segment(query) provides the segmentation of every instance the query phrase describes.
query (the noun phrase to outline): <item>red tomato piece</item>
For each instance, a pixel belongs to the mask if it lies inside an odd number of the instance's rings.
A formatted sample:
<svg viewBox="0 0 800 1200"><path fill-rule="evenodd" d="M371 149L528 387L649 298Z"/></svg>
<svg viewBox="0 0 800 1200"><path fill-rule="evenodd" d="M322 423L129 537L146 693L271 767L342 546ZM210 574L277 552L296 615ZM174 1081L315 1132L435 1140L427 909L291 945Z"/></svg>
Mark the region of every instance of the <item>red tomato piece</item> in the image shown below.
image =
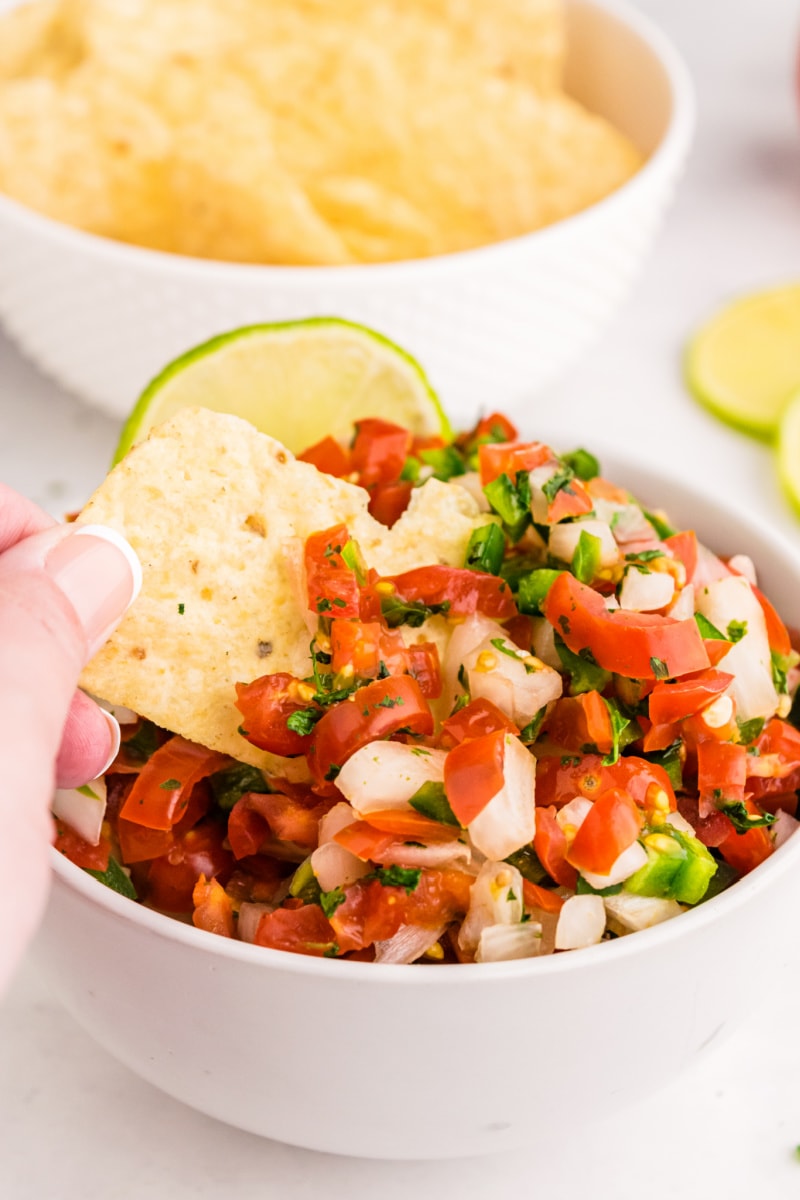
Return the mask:
<svg viewBox="0 0 800 1200"><path fill-rule="evenodd" d="M724 657L730 649L730 644L727 640L719 639L703 639L703 644L707 654L711 667L716 667Z"/></svg>
<svg viewBox="0 0 800 1200"><path fill-rule="evenodd" d="M372 860L376 854L380 854L397 840L397 835L393 832L383 832L376 828L365 820L358 820L338 831L333 837L334 841L348 851L364 861Z"/></svg>
<svg viewBox="0 0 800 1200"><path fill-rule="evenodd" d="M151 829L120 818L117 825L117 833L122 861L127 865L150 861L168 853L174 843L175 836L172 830L167 831Z"/></svg>
<svg viewBox="0 0 800 1200"><path fill-rule="evenodd" d="M512 442L518 439L518 431L515 425L505 416L498 412L494 412L481 419L470 436L470 441L481 442L486 440Z"/></svg>
<svg viewBox="0 0 800 1200"><path fill-rule="evenodd" d="M463 872L450 869L422 870L417 887L408 894L403 887L387 887L378 880L359 881L347 888L345 901L337 907L331 918L337 941L342 951L356 950L391 937L405 924L431 928L446 924L467 910L473 877Z"/></svg>
<svg viewBox="0 0 800 1200"><path fill-rule="evenodd" d="M768 598L756 586L750 585L762 609L765 619L769 644L771 649L782 655L788 655L792 649L792 643L787 627Z"/></svg>
<svg viewBox="0 0 800 1200"><path fill-rule="evenodd" d="M567 750L587 753L593 750L601 754L609 754L613 745L613 728L608 707L598 691L590 691L575 697L562 697L557 700L545 724L546 731L553 742Z"/></svg>
<svg viewBox="0 0 800 1200"><path fill-rule="evenodd" d="M536 814L536 830L533 842L535 852L546 872L559 885L574 890L577 884L577 871L566 859L566 836L557 821L555 807L540 807L537 803Z"/></svg>
<svg viewBox="0 0 800 1200"><path fill-rule="evenodd" d="M350 539L347 527L341 524L321 532L313 534L305 542L304 559L307 583L308 606L312 613L325 616L345 618L358 618L360 614L360 601L358 581L354 570L349 567L342 556L342 551Z"/></svg>
<svg viewBox="0 0 800 1200"><path fill-rule="evenodd" d="M527 879L523 879L523 898L526 905L530 907L535 907L552 914L558 914L563 906L564 899L552 891L534 884Z"/></svg>
<svg viewBox="0 0 800 1200"><path fill-rule="evenodd" d="M692 825L699 840L709 848L715 848L728 838L731 832L731 824L728 818L721 812L714 809L705 817L700 817L698 800L696 796L680 795L678 802L678 808L681 815Z"/></svg>
<svg viewBox="0 0 800 1200"><path fill-rule="evenodd" d="M755 744L758 755L747 755L748 775L747 790L754 800L771 811L776 806L787 807L786 802L780 798L786 793L795 793L800 787L800 731L783 720L774 718L768 722ZM769 774L755 776L750 774L752 768L760 767L763 771L765 764L769 764Z"/></svg>
<svg viewBox="0 0 800 1200"><path fill-rule="evenodd" d="M287 726L288 719L295 712L318 708L300 700L297 680L289 673L275 673L263 676L249 683L236 683L236 706L243 715L242 735L252 744L262 749L281 756L290 757L300 755L306 751L311 741L311 734L299 734Z"/></svg>
<svg viewBox="0 0 800 1200"><path fill-rule="evenodd" d="M438 843L450 841L458 836L459 830L454 826L444 825L413 810L385 809L364 813L364 821L383 833L391 833L393 837L405 840L413 840L429 843Z"/></svg>
<svg viewBox="0 0 800 1200"><path fill-rule="evenodd" d="M517 736L521 730L492 702L483 698L477 698L443 721L442 734L454 743L459 743L469 739L479 738L498 731L506 731Z"/></svg>
<svg viewBox="0 0 800 1200"><path fill-rule="evenodd" d="M532 618L524 614L520 614L506 622L504 627L506 636L520 648L527 653L531 653L533 633L533 623Z"/></svg>
<svg viewBox="0 0 800 1200"><path fill-rule="evenodd" d="M304 849L313 850L317 845L319 819L325 809L318 796L308 790L293 786L286 781L272 779L271 786L284 789L266 793L246 793L236 802L228 818L228 837L232 851L237 859L257 854L265 843L271 840L294 843Z"/></svg>
<svg viewBox="0 0 800 1200"><path fill-rule="evenodd" d="M519 615L510 590L504 580L492 575L463 568L454 568L437 564L412 570L391 578L399 597L407 601L417 601L429 605L449 604L448 615L463 616L478 612L501 620Z"/></svg>
<svg viewBox="0 0 800 1200"><path fill-rule="evenodd" d="M681 733L681 726L679 722L674 723L653 724L646 730L642 743L642 747L645 753L650 753L666 749L675 742ZM644 718L639 718L641 723Z"/></svg>
<svg viewBox="0 0 800 1200"><path fill-rule="evenodd" d="M358 472L361 485L367 488L379 483L391 483L398 480L412 445L412 435L407 429L378 418L367 418L356 422L356 434L351 453L351 470Z"/></svg>
<svg viewBox="0 0 800 1200"><path fill-rule="evenodd" d="M775 847L767 828L762 826L753 828L742 834L738 833L728 823L730 831L727 837L718 844L719 851L728 863L743 874L748 873L767 859L774 851ZM747 797L744 803L748 812L757 815L761 815L758 807Z"/></svg>
<svg viewBox="0 0 800 1200"><path fill-rule="evenodd" d="M663 768L640 757L626 755L613 764L605 766L598 755L584 755L577 760L555 756L541 757L537 760L536 800L538 805L561 807L578 795L594 801L606 790L614 788L625 789L639 807L644 807L649 789L653 786L666 793L671 811L676 809L676 800L669 777Z"/></svg>
<svg viewBox="0 0 800 1200"><path fill-rule="evenodd" d="M231 852L224 847L225 829L214 819L203 822L194 828L174 837L173 845L164 856L154 859L147 870L146 883L146 900L153 906L165 912L188 913L193 912L193 893L198 880L202 874L209 880L219 877L224 885L233 869L234 861Z"/></svg>
<svg viewBox="0 0 800 1200"><path fill-rule="evenodd" d="M483 810L504 785L505 729L499 730L459 743L447 755L444 766L444 782L445 792L452 811L462 826L468 826Z"/></svg>
<svg viewBox="0 0 800 1200"><path fill-rule="evenodd" d="M553 581L544 603L544 615L574 653L588 649L601 667L629 678L646 679L680 676L707 668L709 663L695 619L677 620L656 614L639 613L620 610L609 612L599 594L580 582L568 572L563 572Z"/></svg>
<svg viewBox="0 0 800 1200"><path fill-rule="evenodd" d="M318 904L308 904L298 908L283 907L262 916L257 928L254 941L259 946L313 956L323 956L336 953L334 930Z"/></svg>
<svg viewBox="0 0 800 1200"><path fill-rule="evenodd" d="M438 699L442 693L442 677L438 649L435 643L427 642L409 645L406 649L409 674L417 680L423 696L429 699Z"/></svg>
<svg viewBox="0 0 800 1200"><path fill-rule="evenodd" d="M198 782L223 767L229 760L228 756L205 748L176 736L160 746L142 767L120 811L120 816L126 820L156 830L169 830L179 821L186 811L193 789Z"/></svg>
<svg viewBox="0 0 800 1200"><path fill-rule="evenodd" d="M360 689L350 698L330 708L315 726L307 756L311 773L319 790L325 790L323 785L332 782L341 767L354 752L371 741L388 738L402 729L427 736L433 732L433 717L429 706L416 680L407 675L376 680Z"/></svg>
<svg viewBox="0 0 800 1200"><path fill-rule="evenodd" d="M502 443L494 442L485 442L479 445L478 453L481 482L484 487L502 474L508 475L514 481L519 471L530 471L550 461L553 457L553 451L547 446L538 442L524 442L511 441Z"/></svg>
<svg viewBox="0 0 800 1200"><path fill-rule="evenodd" d="M643 814L627 791L616 787L603 793L595 802L579 829L567 853L567 860L579 870L602 875L608 874L619 856L635 842L644 823Z"/></svg>
<svg viewBox="0 0 800 1200"><path fill-rule="evenodd" d="M406 510L410 501L413 489L413 483L405 481L397 481L392 483L378 484L371 490L369 505L369 512L376 520L390 529Z"/></svg>
<svg viewBox="0 0 800 1200"><path fill-rule="evenodd" d="M573 479L556 493L553 499L548 505L548 523L554 524L565 519L575 517L592 511L594 507L593 499L582 482L577 479Z"/></svg>
<svg viewBox="0 0 800 1200"><path fill-rule="evenodd" d="M697 743L698 784L701 808L706 804L710 807L717 802L738 802L743 800L747 766L747 753L743 745L708 740Z"/></svg>
<svg viewBox="0 0 800 1200"><path fill-rule="evenodd" d="M687 675L674 682L668 683L664 681L658 681L650 694L649 705L649 716L655 724L666 724L676 722L698 711L728 688L735 678L726 672L713 669L708 669Z"/></svg>
<svg viewBox="0 0 800 1200"><path fill-rule="evenodd" d="M630 504L630 495L625 489L621 488L599 475L586 482L587 490L593 498L599 498L626 505Z"/></svg>
<svg viewBox="0 0 800 1200"><path fill-rule="evenodd" d="M196 927L221 936L232 938L234 931L233 907L231 900L217 879L206 880L205 875L201 874L194 888L192 898L194 909L192 916L193 923Z"/></svg>
<svg viewBox="0 0 800 1200"><path fill-rule="evenodd" d="M350 457L349 452L331 436L327 436L297 456L299 460L310 463L315 466L321 471L336 477L343 477L351 472Z"/></svg>
<svg viewBox="0 0 800 1200"><path fill-rule="evenodd" d="M381 651L380 646L382 627L379 622L356 621L336 618L332 621L330 630L332 659L331 668L335 675L352 666L355 675L364 678L374 677L380 669Z"/></svg>
<svg viewBox="0 0 800 1200"><path fill-rule="evenodd" d="M696 534L690 530L677 533L664 539L664 545L668 547L676 559L683 564L686 571L686 582L691 583L696 571L698 559L698 544Z"/></svg>
<svg viewBox="0 0 800 1200"><path fill-rule="evenodd" d="M97 846L93 846L83 838L70 826L56 818L54 843L55 848L77 866L86 869L102 872L107 870L110 852L110 842L108 837L102 836Z"/></svg>

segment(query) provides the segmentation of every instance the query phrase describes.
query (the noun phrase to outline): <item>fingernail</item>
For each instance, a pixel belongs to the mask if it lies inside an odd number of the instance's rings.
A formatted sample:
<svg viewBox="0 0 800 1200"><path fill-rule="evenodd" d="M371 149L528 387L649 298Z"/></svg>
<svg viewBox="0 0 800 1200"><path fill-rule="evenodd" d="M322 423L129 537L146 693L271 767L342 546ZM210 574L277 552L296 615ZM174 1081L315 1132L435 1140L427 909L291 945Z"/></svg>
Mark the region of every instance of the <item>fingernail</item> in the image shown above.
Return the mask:
<svg viewBox="0 0 800 1200"><path fill-rule="evenodd" d="M121 731L120 726L114 715L106 710L101 708L100 710L108 723L111 735L111 747L108 758L102 767L98 772L98 776L103 776L116 758L120 748L121 742Z"/></svg>
<svg viewBox="0 0 800 1200"><path fill-rule="evenodd" d="M50 551L45 562L45 569L73 606L85 633L91 658L104 643L141 590L142 572L138 557L125 539L113 529L98 525L85 525L76 528Z"/></svg>

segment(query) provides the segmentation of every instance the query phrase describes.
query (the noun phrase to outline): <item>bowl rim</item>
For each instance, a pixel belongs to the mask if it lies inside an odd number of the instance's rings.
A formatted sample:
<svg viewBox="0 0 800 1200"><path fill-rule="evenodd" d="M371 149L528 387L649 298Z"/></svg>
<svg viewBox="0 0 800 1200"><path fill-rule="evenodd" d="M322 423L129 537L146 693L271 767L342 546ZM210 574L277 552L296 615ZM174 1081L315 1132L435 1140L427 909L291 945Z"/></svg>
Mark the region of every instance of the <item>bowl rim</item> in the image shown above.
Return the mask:
<svg viewBox="0 0 800 1200"><path fill-rule="evenodd" d="M567 0L569 9L594 11L610 16L634 34L661 64L670 93L672 112L656 148L633 176L611 193L582 210L538 230L466 250L420 258L389 262L339 265L280 265L233 262L178 254L128 243L80 229L49 217L0 193L0 220L9 220L74 250L112 260L115 264L155 272L172 271L176 277L191 279L202 277L218 284L275 280L282 286L333 285L355 290L382 280L402 282L412 281L421 273L426 282L432 273L447 275L470 271L493 261L513 262L520 249L535 244L545 248L556 245L595 220L634 200L653 180L677 167L688 150L695 125L695 95L690 73L681 55L659 26L625 0ZM17 0L0 11L8 11L32 0Z"/></svg>
<svg viewBox="0 0 800 1200"><path fill-rule="evenodd" d="M103 885L51 848L51 866L61 882L93 905L147 933L209 955L291 974L309 975L331 982L373 983L382 986L455 986L459 981L489 984L507 980L535 982L541 975L599 971L621 959L655 953L668 944L717 923L757 897L790 870L800 870L800 829L764 863L724 892L673 919L625 937L572 952L538 958L479 964L440 964L429 970L409 970L405 964L366 963L314 957L258 946L213 934L129 900ZM680 480L677 472L656 468L624 452L619 468L619 448L593 437L593 445L623 478L626 470L658 491L678 491L684 504L702 515L700 525L720 520L741 531L746 541L758 541L793 574L800 588L800 548L737 502L719 501L711 492ZM636 490L642 492L642 483L636 483Z"/></svg>

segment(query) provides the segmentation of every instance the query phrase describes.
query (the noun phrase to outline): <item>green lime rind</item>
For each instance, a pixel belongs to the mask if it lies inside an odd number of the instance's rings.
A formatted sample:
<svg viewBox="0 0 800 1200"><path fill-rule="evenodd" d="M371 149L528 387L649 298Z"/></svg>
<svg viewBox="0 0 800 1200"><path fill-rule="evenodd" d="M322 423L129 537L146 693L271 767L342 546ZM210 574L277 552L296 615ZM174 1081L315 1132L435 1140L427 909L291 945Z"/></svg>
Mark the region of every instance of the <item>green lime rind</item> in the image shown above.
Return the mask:
<svg viewBox="0 0 800 1200"><path fill-rule="evenodd" d="M688 344L684 359L684 376L687 387L697 401L732 427L766 442L774 442L784 407L800 385L800 285L788 285L739 298L720 310L705 323Z"/></svg>
<svg viewBox="0 0 800 1200"><path fill-rule="evenodd" d="M800 517L800 390L789 401L784 409L779 426L777 446L778 473L781 484L796 514Z"/></svg>
<svg viewBox="0 0 800 1200"><path fill-rule="evenodd" d="M296 454L331 431L331 407L339 412L340 406L320 402L321 418L296 422L291 414L308 413L308 401L303 408L304 396L279 396L276 401L238 404L227 393L220 404L198 386L204 374L213 385L215 364L225 376L225 359L239 349L247 351L249 339L261 339L265 354L263 376L268 382L270 347L280 350L306 341L305 355L329 356L346 370L348 355L367 350L369 360L384 368L403 393L402 416L419 433L438 433L450 441L454 433L439 399L418 362L411 355L382 334L363 325L336 317L316 317L308 319L244 326L213 337L172 361L146 386L124 426L111 465L116 465L153 427L188 405L203 406L245 417L266 433L274 435ZM397 413L385 409L385 391L378 382L375 386L376 401L358 405L351 413L354 420L368 415L399 419ZM302 444L293 443L291 426L303 425ZM334 361L331 370L331 389L341 380ZM242 370L242 363L235 363L228 374ZM251 357L258 371L258 352Z"/></svg>

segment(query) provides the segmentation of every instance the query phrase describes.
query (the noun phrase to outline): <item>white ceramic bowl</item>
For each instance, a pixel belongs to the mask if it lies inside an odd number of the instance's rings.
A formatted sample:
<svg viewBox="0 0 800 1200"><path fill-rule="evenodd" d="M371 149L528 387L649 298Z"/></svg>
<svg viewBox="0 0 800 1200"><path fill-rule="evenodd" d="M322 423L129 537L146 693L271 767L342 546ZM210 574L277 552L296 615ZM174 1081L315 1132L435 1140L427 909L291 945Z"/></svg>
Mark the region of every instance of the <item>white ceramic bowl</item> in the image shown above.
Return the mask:
<svg viewBox="0 0 800 1200"><path fill-rule="evenodd" d="M351 267L289 268L216 263L145 250L87 234L53 221L0 196L0 317L27 354L62 385L115 416L126 416L139 392L166 362L206 338L247 323L333 314L369 324L397 341L423 362L453 417L467 424L482 405L518 411L535 391L577 357L611 317L634 279L673 191L689 145L693 121L692 89L684 66L667 40L648 20L616 0L570 0L568 90L591 109L612 120L649 156L646 165L622 188L584 212L541 231L478 250L412 262Z"/></svg>
<svg viewBox="0 0 800 1200"><path fill-rule="evenodd" d="M318 1150L374 1157L441 1157L497 1151L544 1138L571 1153L581 1123L637 1102L685 1069L707 1044L729 1030L780 981L780 970L800 952L796 932L800 885L800 836L795 836L749 877L715 899L661 926L600 946L544 959L480 965L392 966L308 958L224 940L157 914L115 895L54 852L54 886L40 944L56 990L77 1020L109 1051L150 1082L186 1103L243 1129ZM644 500L664 505L676 521L692 525L719 553L748 552L757 564L761 583L787 619L800 626L800 555L743 513L733 513L652 471L632 468L606 453L603 465Z"/></svg>

